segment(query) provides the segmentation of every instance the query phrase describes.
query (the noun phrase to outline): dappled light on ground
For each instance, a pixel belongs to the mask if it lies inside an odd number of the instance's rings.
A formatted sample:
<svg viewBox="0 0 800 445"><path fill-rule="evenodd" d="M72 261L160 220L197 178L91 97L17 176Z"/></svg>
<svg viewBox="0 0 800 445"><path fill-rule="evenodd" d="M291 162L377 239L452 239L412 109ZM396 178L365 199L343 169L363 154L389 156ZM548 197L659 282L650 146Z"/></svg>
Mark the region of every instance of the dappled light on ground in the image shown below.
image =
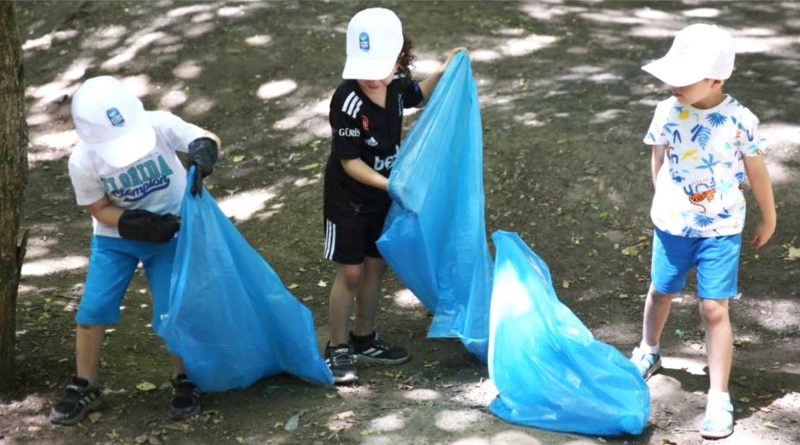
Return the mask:
<svg viewBox="0 0 800 445"><path fill-rule="evenodd" d="M395 292L389 296L398 307L403 308L422 307L422 303L420 301L413 293L410 289L404 288Z"/></svg>
<svg viewBox="0 0 800 445"><path fill-rule="evenodd" d="M256 94L261 99L274 99L289 94L297 88L297 83L290 79L273 81L260 85Z"/></svg>
<svg viewBox="0 0 800 445"><path fill-rule="evenodd" d="M276 196L275 186L264 189L258 189L234 194L228 197L217 198L217 203L224 214L239 221L245 221L250 219L256 213L265 209L267 203Z"/></svg>
<svg viewBox="0 0 800 445"><path fill-rule="evenodd" d="M473 410L445 410L437 414L436 419L436 426L441 429L447 431L460 431L468 429L476 422L483 420L486 414Z"/></svg>
<svg viewBox="0 0 800 445"><path fill-rule="evenodd" d="M68 271L85 268L88 264L88 257L82 256L75 256L71 255L60 258L50 259L44 259L26 262L22 267L22 277L33 276L38 276L54 274L59 272Z"/></svg>
<svg viewBox="0 0 800 445"><path fill-rule="evenodd" d="M411 390L403 394L403 397L410 400L423 401L430 401L439 399L441 396L438 392L430 389L424 389L420 388Z"/></svg>

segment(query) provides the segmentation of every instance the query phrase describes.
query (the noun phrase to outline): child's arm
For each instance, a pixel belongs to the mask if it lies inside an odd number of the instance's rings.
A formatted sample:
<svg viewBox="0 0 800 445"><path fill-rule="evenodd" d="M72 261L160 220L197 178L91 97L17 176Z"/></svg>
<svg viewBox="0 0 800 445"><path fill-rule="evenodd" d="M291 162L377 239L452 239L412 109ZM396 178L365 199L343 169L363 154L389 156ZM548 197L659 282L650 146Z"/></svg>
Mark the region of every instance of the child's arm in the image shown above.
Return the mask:
<svg viewBox="0 0 800 445"><path fill-rule="evenodd" d="M429 99L432 93L453 57L460 51L467 51L467 49L463 47L459 47L451 50L445 62L433 73L427 78L419 83L420 88L422 92L424 100Z"/></svg>
<svg viewBox="0 0 800 445"><path fill-rule="evenodd" d="M343 168L347 174L356 180L366 185L386 191L388 188L388 179L370 167L359 158L355 158L351 159L341 159L340 161Z"/></svg>
<svg viewBox="0 0 800 445"><path fill-rule="evenodd" d="M217 143L217 147L220 154L222 151L222 143L220 137L214 133L204 129L204 132L203 137L207 137L213 140Z"/></svg>
<svg viewBox="0 0 800 445"><path fill-rule="evenodd" d="M117 227L119 223L119 219L123 211L122 209L112 204L112 203L105 194L100 200L87 206L88 209L92 215L100 222L108 226Z"/></svg>
<svg viewBox="0 0 800 445"><path fill-rule="evenodd" d="M752 242L753 245L758 248L766 244L774 233L776 226L776 212L772 186L768 171L761 155L744 157L744 166L755 198L761 213L761 221L756 228Z"/></svg>
<svg viewBox="0 0 800 445"><path fill-rule="evenodd" d="M667 145L653 145L652 148L651 167L651 171L652 181L655 189L655 187L657 180L657 176L664 162Z"/></svg>

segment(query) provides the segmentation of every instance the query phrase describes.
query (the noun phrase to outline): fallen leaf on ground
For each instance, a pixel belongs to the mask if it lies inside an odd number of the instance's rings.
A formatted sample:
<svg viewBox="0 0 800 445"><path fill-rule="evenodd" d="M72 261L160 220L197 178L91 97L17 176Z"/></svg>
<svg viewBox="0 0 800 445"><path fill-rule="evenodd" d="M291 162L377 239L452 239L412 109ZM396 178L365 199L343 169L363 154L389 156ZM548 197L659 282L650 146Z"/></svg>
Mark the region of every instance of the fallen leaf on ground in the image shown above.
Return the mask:
<svg viewBox="0 0 800 445"><path fill-rule="evenodd" d="M154 390L158 387L157 386L151 382L145 381L144 381L135 386L137 389L141 391L150 391Z"/></svg>
<svg viewBox="0 0 800 445"><path fill-rule="evenodd" d="M342 412L336 415L336 419L340 419L340 420L344 419L351 418L354 416L354 411L350 410L348 411Z"/></svg>
<svg viewBox="0 0 800 445"><path fill-rule="evenodd" d="M622 249L621 252L623 255L630 256L634 256L638 255L639 251L639 250L637 246L630 246Z"/></svg>

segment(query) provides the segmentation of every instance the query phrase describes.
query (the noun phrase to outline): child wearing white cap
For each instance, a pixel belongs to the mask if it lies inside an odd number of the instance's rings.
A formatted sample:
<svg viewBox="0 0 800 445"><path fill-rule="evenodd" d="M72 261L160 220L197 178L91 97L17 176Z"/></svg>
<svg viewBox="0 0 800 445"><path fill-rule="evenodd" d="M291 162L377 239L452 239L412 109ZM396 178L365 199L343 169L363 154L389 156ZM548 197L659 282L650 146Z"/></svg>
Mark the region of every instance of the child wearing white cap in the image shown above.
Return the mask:
<svg viewBox="0 0 800 445"><path fill-rule="evenodd" d="M389 345L381 339L375 329L380 283L387 266L376 247L391 201L387 191L390 172L400 143L403 109L417 106L431 94L451 58L460 48L454 49L444 64L426 80L418 82L411 79L409 66L413 60L410 41L404 37L400 20L392 11L382 8L370 8L358 12L349 22L346 41L347 58L342 76L344 80L336 89L330 103L330 124L332 128L332 146L325 172L324 190L325 258L338 264L330 295L330 340L324 352L336 384L358 381L355 361L389 364L401 364L410 358L405 348ZM356 303L355 326L348 336L348 323L354 298Z"/></svg>
<svg viewBox="0 0 800 445"><path fill-rule="evenodd" d="M733 39L729 33L713 25L697 24L686 27L677 34L669 51L664 57L644 66L645 70L671 87L673 96L659 103L644 140L652 149L652 178L656 189L650 215L655 226L651 270L651 282L645 303L642 342L634 349L631 359L646 380L661 367L659 341L670 311L672 296L684 288L688 270L696 267L699 307L706 331L706 345L710 382L706 408L701 433L705 438L723 438L733 433L733 410L728 391L728 383L732 360L732 332L728 311L728 301L737 295L738 264L745 216L745 200L742 183L747 177L761 214L761 221L755 229L752 244L758 248L767 243L776 228L776 212L770 178L762 156L765 144L758 131L759 120L752 112L732 97L723 93L723 85L733 71L735 53Z"/></svg>
<svg viewBox="0 0 800 445"><path fill-rule="evenodd" d="M202 179L213 171L221 141L216 135L184 121L169 112L145 110L141 101L112 76L100 76L85 81L73 96L72 116L80 141L69 158L69 171L78 204L87 207L93 218L94 233L84 291L77 314L76 350L77 374L67 386L65 395L51 410L50 419L53 423L71 425L80 422L88 412L99 405L101 392L97 379L104 326L118 323L120 305L136 268L142 262L153 300L152 328L157 331L161 314L167 312L170 278L175 251L181 201L186 184L186 171L176 155L176 151L188 152L189 161L199 172L191 191L196 194L202 192ZM173 357L175 372L170 414L174 418L186 418L199 412L201 394L196 385L186 377L181 359Z"/></svg>

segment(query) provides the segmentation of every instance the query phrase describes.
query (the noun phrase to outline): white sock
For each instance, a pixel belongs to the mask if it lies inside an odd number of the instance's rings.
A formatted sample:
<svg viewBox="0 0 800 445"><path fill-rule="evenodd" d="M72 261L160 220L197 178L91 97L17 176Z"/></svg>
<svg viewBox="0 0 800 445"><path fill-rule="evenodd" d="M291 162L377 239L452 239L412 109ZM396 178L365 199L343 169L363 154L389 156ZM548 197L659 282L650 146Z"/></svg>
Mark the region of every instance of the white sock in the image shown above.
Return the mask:
<svg viewBox="0 0 800 445"><path fill-rule="evenodd" d="M729 392L712 391L710 390L707 396L707 404L725 404L730 403L730 396Z"/></svg>
<svg viewBox="0 0 800 445"><path fill-rule="evenodd" d="M640 350L644 351L645 353L656 354L660 354L660 346L661 345L657 344L653 346L647 344L645 340L642 340L639 346Z"/></svg>

